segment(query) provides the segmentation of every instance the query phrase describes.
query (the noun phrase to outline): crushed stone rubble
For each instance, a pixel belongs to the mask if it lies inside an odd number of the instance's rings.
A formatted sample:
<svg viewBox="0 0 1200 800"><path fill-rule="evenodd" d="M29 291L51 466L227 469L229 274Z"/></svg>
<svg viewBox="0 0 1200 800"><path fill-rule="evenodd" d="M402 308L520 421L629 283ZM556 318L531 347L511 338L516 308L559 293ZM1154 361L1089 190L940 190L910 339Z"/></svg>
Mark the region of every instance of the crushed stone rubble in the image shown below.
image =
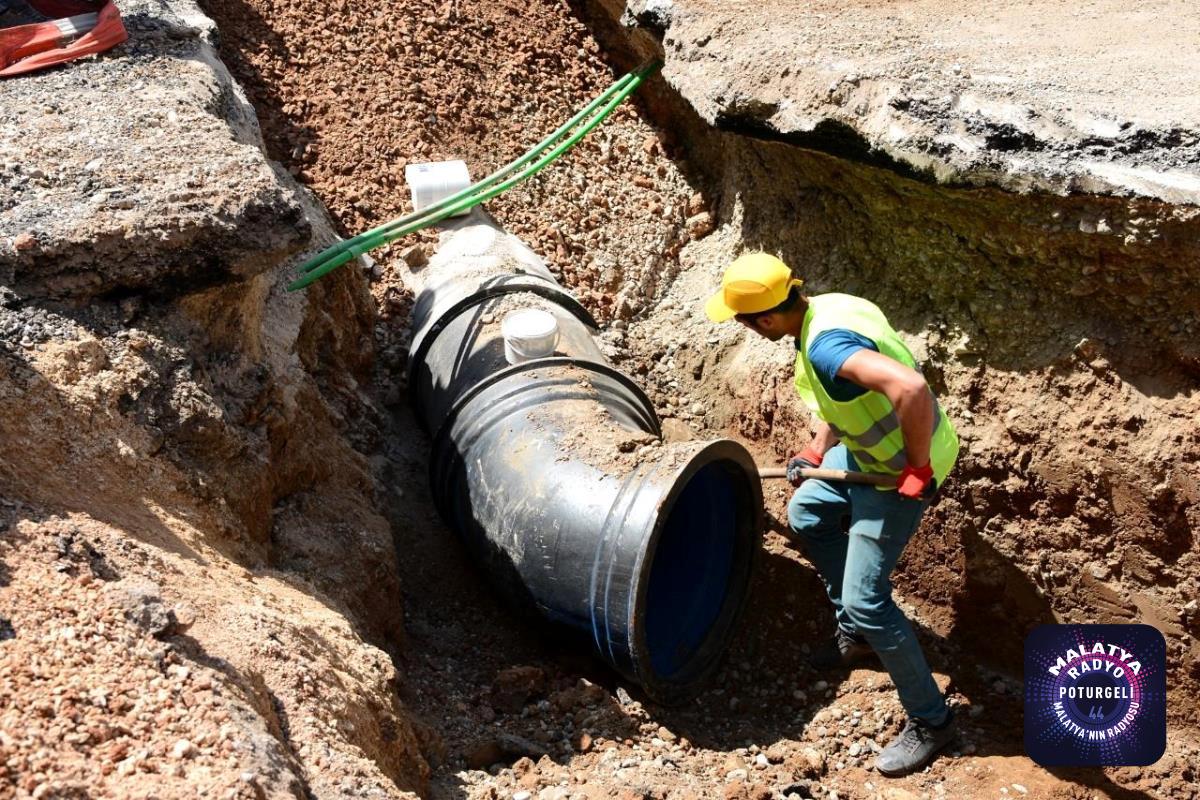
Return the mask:
<svg viewBox="0 0 1200 800"><path fill-rule="evenodd" d="M205 10L224 23L221 53L255 104L271 154L320 196L348 236L412 211L403 172L407 164L464 158L475 181L513 160L559 125L616 78L584 26L554 3L519 11L495 3L410 0L404 13L364 38L355 14L331 14L315 27L307 4L263 6L255 16L229 0L204 0ZM571 152L534 178L487 204L503 226L539 253L600 321L629 318L656 300L677 271L677 254L686 241L712 231L703 205L670 157L676 147L639 117L630 98ZM416 241L432 242L432 232L399 241L372 254L379 264L382 281L389 286Z"/></svg>
<svg viewBox="0 0 1200 800"><path fill-rule="evenodd" d="M163 796L194 796L193 792L247 800L260 796L261 755L220 674L189 659L167 639L186 632L192 620L191 611L164 603L154 583L120 578L93 546L70 535L68 526L21 522L10 528L12 513L5 513L5 543L0 548L0 564L21 563L0 581L0 605L7 634L0 646L0 796L6 787L24 797L123 796L144 777Z"/></svg>

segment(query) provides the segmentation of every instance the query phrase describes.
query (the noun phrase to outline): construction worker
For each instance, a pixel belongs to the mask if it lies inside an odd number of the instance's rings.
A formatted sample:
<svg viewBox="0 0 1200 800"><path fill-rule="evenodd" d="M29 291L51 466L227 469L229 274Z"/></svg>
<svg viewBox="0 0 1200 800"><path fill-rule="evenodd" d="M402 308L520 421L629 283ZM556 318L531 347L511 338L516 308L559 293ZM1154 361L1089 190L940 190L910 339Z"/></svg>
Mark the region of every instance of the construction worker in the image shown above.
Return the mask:
<svg viewBox="0 0 1200 800"><path fill-rule="evenodd" d="M771 342L790 335L796 340L795 387L802 400L820 420L810 443L787 463L788 479L797 488L788 506L789 524L820 574L835 611L838 629L829 644L812 655L812 666L823 670L843 668L878 656L891 677L908 718L901 734L878 754L875 767L886 776L898 776L921 768L956 736L954 716L934 680L912 626L892 599L890 574L935 492L954 464L959 446L951 421L939 407L910 352L878 307L866 300L846 294L804 295L787 265L770 254L754 253L741 256L724 271L721 290L708 301L705 312L714 323L734 319ZM899 480L896 489L802 478L800 469L819 466L892 475Z"/></svg>

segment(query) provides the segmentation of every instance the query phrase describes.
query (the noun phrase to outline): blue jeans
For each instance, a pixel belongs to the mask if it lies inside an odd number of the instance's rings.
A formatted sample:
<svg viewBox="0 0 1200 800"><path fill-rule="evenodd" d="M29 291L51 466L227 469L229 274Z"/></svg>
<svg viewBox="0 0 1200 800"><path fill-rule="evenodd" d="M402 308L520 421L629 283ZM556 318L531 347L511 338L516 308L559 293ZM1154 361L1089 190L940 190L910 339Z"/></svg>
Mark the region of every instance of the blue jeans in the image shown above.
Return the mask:
<svg viewBox="0 0 1200 800"><path fill-rule="evenodd" d="M938 689L911 624L893 601L890 575L930 501L906 499L894 491L881 491L871 486L808 479L796 491L788 506L789 525L803 542L807 556L820 573L835 611L838 624L845 632L861 634L878 655L896 687L901 702L908 715L939 726L948 714L945 698ZM839 444L826 453L821 467L858 471L858 466L844 445ZM849 535L843 534L843 520L849 516Z"/></svg>

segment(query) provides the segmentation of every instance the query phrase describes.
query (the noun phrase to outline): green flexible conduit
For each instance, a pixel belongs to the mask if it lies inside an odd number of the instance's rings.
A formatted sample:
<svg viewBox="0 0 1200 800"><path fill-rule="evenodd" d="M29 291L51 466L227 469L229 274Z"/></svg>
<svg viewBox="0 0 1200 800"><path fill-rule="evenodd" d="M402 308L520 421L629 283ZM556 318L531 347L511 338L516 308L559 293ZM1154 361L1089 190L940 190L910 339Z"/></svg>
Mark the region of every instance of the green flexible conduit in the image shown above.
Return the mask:
<svg viewBox="0 0 1200 800"><path fill-rule="evenodd" d="M661 67L661 62L651 62L622 77L555 131L518 159L476 183L429 207L397 219L328 248L304 263L300 269L302 276L287 287L290 292L301 289L364 253L408 234L430 226L492 198L534 175L561 156L601 122L648 77Z"/></svg>

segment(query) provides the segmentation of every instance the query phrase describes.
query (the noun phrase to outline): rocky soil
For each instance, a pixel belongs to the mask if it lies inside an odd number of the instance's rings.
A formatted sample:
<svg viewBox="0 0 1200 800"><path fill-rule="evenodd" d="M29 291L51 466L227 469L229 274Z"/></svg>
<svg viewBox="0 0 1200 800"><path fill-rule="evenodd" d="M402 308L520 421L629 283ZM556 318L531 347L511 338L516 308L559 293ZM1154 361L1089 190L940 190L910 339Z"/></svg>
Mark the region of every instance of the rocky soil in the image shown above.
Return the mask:
<svg viewBox="0 0 1200 800"><path fill-rule="evenodd" d="M1102 182L1071 153L1094 120L1070 128L1036 91L1010 137L970 156L972 137L989 138L997 101L978 80L992 68L971 48L926 67L938 47L904 48L893 64L839 66L845 97L812 105L803 118L776 101L827 85L778 52L779 76L744 64L745 4L638 3L622 24L614 2L411 0L382 6L206 0L220 34L189 2L123 2L132 40L111 54L0 87L0 331L0 790L0 797L100 796L686 798L1197 797L1200 763L1196 532L1200 524L1196 327L1196 210L1160 203L1164 174L1188 170L1195 143L1154 138L1176 125L1182 94L1095 143L1095 161L1154 172L1156 183ZM296 295L281 291L304 254L408 210L405 163L463 157L477 178L517 156L635 62L663 52L665 74L552 169L488 205L499 221L533 247L602 322L604 352L648 388L671 440L733 434L773 462L801 444L809 422L789 392L789 353L705 322L699 305L730 257L749 247L781 252L817 291L841 289L876 298L914 345L965 439L962 466L902 562L897 589L964 721L962 741L924 773L888 782L870 769L871 756L903 723L885 672L816 676L803 659L832 626L815 572L783 534L784 488L767 486L770 529L746 624L718 678L696 702L673 710L650 705L596 662L501 606L433 510L425 476L426 443L403 400L410 291L435 242L432 233L400 242ZM1052 620L1151 621L1168 635L1172 698L1168 756L1146 769L1043 770L1023 756L1019 646L1029 625ZM923 4L915 15L830 5L771 17L778 41L812 42L811 15L834 51L887 27L887 42L931 41L971 11ZM883 98L906 134L889 143L855 109ZM1025 195L933 184L934 179L1052 191ZM1037 181L1019 184L1020 159L1038 156ZM960 101L941 107L941 75L960 90ZM1066 188L1096 188L1106 195L1058 197ZM97 152L78 152L78 124ZM1126 130L1146 147L1122 153ZM1172 68L1168 38L1156 69Z"/></svg>
<svg viewBox="0 0 1200 800"><path fill-rule="evenodd" d="M323 4L205 0L204 6L222 25L222 56L240 78L259 113L269 153L319 195L344 231L357 233L412 210L403 170L409 164L462 157L476 180L520 156L616 78L582 24L558 0L484 3L437 0L408 1L364 17L346 8L326 15ZM576 287L598 320L625 317L644 308L673 277L685 218L704 209L687 204L691 191L654 131L627 105L551 169L488 204L491 211ZM372 255L386 268L414 239Z"/></svg>
<svg viewBox="0 0 1200 800"><path fill-rule="evenodd" d="M331 241L330 223L318 205L263 153L254 112L211 48L216 28L193 4L123 2L131 40L108 54L0 85L0 276L0 503L0 796L407 796L426 787L428 742L395 695L396 667L384 650L402 637L399 581L388 522L377 513L366 459L346 441L348 419L361 439L378 416L358 381L369 366L373 309L363 276L350 271L308 295L286 295L287 262Z"/></svg>

